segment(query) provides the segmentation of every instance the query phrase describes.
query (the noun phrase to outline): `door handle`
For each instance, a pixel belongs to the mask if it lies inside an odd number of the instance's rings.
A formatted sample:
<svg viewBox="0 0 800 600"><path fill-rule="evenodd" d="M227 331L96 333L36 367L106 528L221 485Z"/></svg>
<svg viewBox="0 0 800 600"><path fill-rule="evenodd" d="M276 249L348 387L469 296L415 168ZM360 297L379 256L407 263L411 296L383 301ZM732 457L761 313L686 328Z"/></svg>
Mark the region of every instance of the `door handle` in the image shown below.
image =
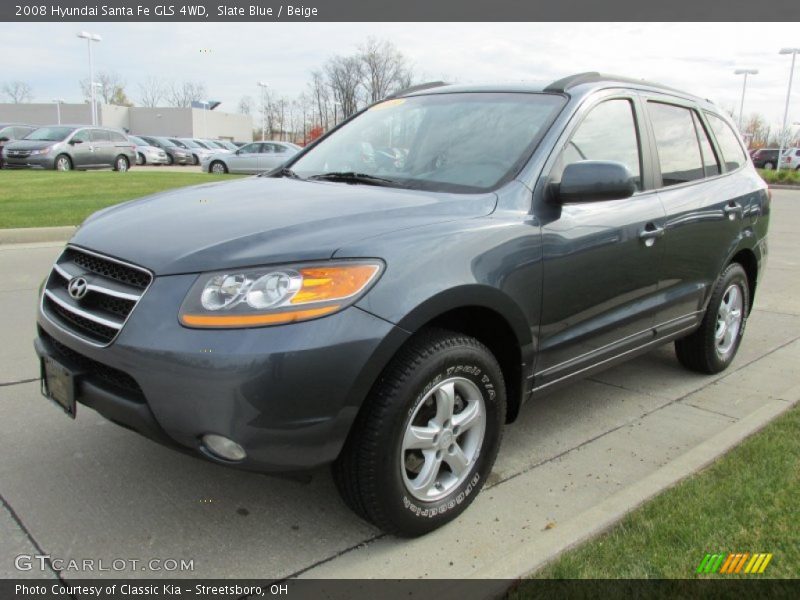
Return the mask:
<svg viewBox="0 0 800 600"><path fill-rule="evenodd" d="M646 228L641 231L639 235L640 239L645 240L652 239L656 239L664 236L665 232L665 228L656 226L651 223L646 226Z"/></svg>
<svg viewBox="0 0 800 600"><path fill-rule="evenodd" d="M725 206L723 210L725 215L727 215L731 220L735 219L737 215L741 216L743 213L743 208L741 204L732 202Z"/></svg>

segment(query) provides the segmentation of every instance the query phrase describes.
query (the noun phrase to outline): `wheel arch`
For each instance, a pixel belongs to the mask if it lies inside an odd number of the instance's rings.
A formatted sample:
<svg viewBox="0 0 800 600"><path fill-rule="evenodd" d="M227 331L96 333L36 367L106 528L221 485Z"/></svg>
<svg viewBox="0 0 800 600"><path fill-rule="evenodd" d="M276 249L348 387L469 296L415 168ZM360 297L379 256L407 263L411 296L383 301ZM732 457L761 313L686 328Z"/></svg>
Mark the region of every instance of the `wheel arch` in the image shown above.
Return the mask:
<svg viewBox="0 0 800 600"><path fill-rule="evenodd" d="M740 264L745 271L748 280L749 304L747 308L748 314L752 310L757 284L759 270L758 259L752 248L744 247L735 252L727 264L729 265L735 263Z"/></svg>

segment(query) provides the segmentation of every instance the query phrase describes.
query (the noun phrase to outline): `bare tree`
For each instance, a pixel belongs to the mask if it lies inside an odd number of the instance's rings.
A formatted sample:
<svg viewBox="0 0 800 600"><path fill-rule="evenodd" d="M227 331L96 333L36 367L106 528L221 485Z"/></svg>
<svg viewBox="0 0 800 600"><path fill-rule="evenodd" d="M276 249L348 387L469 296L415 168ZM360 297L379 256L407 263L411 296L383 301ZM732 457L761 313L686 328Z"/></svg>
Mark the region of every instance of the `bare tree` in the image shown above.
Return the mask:
<svg viewBox="0 0 800 600"><path fill-rule="evenodd" d="M2 93L9 98L10 102L16 104L30 102L33 97L32 89L30 85L23 81L18 80L9 82L3 84L2 89Z"/></svg>
<svg viewBox="0 0 800 600"><path fill-rule="evenodd" d="M166 85L160 78L150 76L138 85L139 91L139 100L141 105L147 107L156 107L165 100L166 92Z"/></svg>
<svg viewBox="0 0 800 600"><path fill-rule="evenodd" d="M124 91L125 83L116 72L101 72L95 75L96 84L98 83L96 95L97 99L106 104L112 104L115 97L119 98L124 95L127 101ZM91 92L88 79L84 79L79 82L83 96L87 101L91 99Z"/></svg>
<svg viewBox="0 0 800 600"><path fill-rule="evenodd" d="M249 96L246 95L241 98L238 105L238 113L245 115L251 115L253 108L253 99Z"/></svg>
<svg viewBox="0 0 800 600"><path fill-rule="evenodd" d="M363 72L362 63L358 56L335 56L329 60L325 66L325 71L334 101L340 103L342 117L346 118L358 111L361 93Z"/></svg>
<svg viewBox="0 0 800 600"><path fill-rule="evenodd" d="M312 72L312 78L309 84L311 97L316 111L319 125L326 129L330 127L329 115L330 111L330 92L324 75L319 69Z"/></svg>
<svg viewBox="0 0 800 600"><path fill-rule="evenodd" d="M187 107L191 106L192 102L203 100L206 94L205 84L201 82L185 81L180 83L174 82L170 85L166 95L169 103L173 106L178 107Z"/></svg>
<svg viewBox="0 0 800 600"><path fill-rule="evenodd" d="M410 81L410 71L405 56L389 41L381 41L371 37L360 47L358 57L362 65L363 83L368 102L372 103L380 100L393 92L409 86L405 84Z"/></svg>

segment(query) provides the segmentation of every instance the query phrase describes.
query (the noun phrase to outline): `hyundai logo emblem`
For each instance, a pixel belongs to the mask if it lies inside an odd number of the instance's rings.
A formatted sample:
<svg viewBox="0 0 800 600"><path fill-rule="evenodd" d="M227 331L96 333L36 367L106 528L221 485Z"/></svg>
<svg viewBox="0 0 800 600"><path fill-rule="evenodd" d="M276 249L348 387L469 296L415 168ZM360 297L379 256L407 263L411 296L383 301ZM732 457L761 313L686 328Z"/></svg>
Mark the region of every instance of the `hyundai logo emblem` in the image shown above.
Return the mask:
<svg viewBox="0 0 800 600"><path fill-rule="evenodd" d="M82 277L75 277L69 281L67 288L69 294L73 299L78 300L82 299L86 294L88 290L88 283L86 279Z"/></svg>

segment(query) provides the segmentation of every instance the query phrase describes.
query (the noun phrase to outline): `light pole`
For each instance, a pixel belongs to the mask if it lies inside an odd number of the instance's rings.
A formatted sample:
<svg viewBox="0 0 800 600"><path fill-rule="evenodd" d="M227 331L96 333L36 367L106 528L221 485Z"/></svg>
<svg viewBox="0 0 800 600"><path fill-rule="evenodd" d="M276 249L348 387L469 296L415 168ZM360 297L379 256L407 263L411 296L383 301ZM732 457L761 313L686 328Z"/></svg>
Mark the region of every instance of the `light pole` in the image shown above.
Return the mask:
<svg viewBox="0 0 800 600"><path fill-rule="evenodd" d="M64 100L62 99L55 99L52 101L56 104L57 114L57 124L60 125L61 123L61 115L60 104L64 102Z"/></svg>
<svg viewBox="0 0 800 600"><path fill-rule="evenodd" d="M82 31L76 35L82 39L86 39L88 48L90 76L89 81L90 87L91 111L92 125L97 125L97 113L95 99L94 76L92 50L92 42L96 42L98 43L102 41L102 37L98 34L94 34L84 31Z"/></svg>
<svg viewBox="0 0 800 600"><path fill-rule="evenodd" d="M267 91L268 85L265 81L260 81L256 83L262 90L262 141L266 140L266 123L267 101Z"/></svg>
<svg viewBox="0 0 800 600"><path fill-rule="evenodd" d="M760 72L756 69L738 69L734 71L734 74L739 75L744 75L742 91L740 105L740 109L738 126L741 133L742 128L743 116L743 111L745 96L748 75L755 75Z"/></svg>
<svg viewBox="0 0 800 600"><path fill-rule="evenodd" d="M776 171L780 170L785 143L789 106L796 55L800 52L800 48L782 48L779 53L780 55L792 54L792 60L788 86L783 120L781 132L781 138L779 154L777 161Z"/></svg>

